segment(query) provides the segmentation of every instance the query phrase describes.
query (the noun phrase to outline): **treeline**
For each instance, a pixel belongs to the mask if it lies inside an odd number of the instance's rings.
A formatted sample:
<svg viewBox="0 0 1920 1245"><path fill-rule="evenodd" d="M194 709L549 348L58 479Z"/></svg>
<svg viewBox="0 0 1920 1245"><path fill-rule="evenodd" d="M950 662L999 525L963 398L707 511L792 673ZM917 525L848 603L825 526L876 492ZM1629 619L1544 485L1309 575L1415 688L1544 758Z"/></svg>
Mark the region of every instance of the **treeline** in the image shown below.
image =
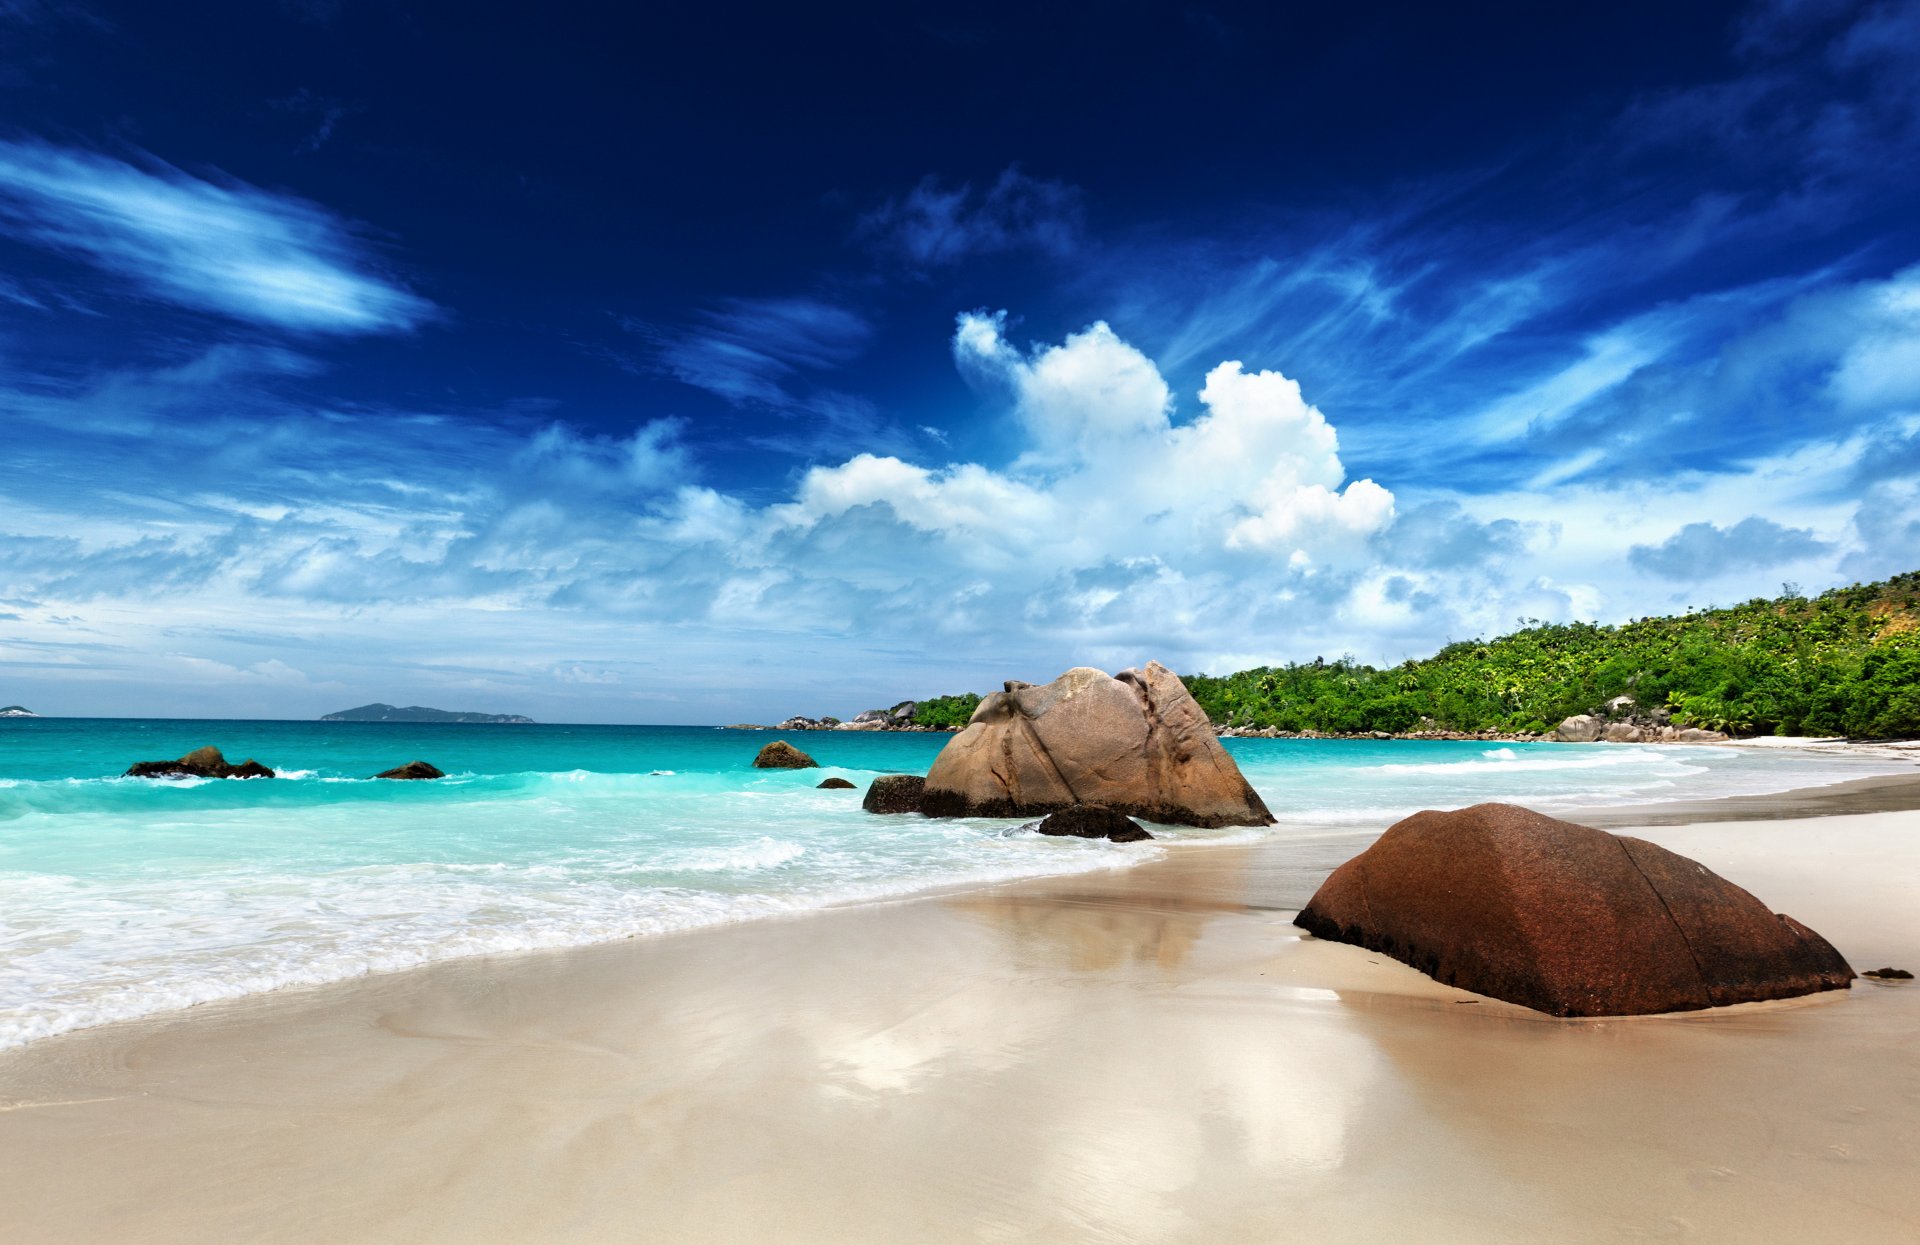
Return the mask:
<svg viewBox="0 0 1920 1245"><path fill-rule="evenodd" d="M940 696L919 701L912 720L916 725L946 729L962 727L966 724L982 699L981 695L970 693Z"/></svg>
<svg viewBox="0 0 1920 1245"><path fill-rule="evenodd" d="M1442 730L1546 732L1568 716L1597 710L1614 696L1631 695L1643 711L1666 706L1676 723L1736 734L1836 734L1883 737L1920 734L1920 571L1877 583L1838 589L1808 599L1789 586L1782 597L1614 626L1533 623L1499 639L1452 643L1430 658L1382 669L1345 659L1186 677L1187 686L1216 724L1332 732Z"/></svg>

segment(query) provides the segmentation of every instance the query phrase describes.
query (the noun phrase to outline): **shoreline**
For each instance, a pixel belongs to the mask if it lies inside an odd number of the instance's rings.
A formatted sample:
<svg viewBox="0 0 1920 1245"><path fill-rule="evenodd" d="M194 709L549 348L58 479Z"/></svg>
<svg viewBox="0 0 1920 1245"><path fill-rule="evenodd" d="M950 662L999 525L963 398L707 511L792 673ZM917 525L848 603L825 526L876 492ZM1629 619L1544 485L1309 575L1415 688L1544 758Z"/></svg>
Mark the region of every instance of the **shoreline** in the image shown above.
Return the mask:
<svg viewBox="0 0 1920 1245"><path fill-rule="evenodd" d="M1379 833L1375 827L1283 833L1250 845L1183 844L1131 867L930 893L605 944L456 960L73 1031L0 1053L0 1169L12 1173L23 1240L890 1240L908 1222L919 1240L1225 1240L1309 1231L1332 1240L1612 1239L1686 1220L1703 1239L1901 1240L1920 1228L1920 1210L1878 1189L1920 1159L1920 1137L1898 1105L1859 1098L1856 1080L1920 1085L1920 991L1865 982L1831 996L1628 1021L1561 1021L1442 986L1389 959L1308 938L1288 922L1322 877ZM1920 773L1753 797L1566 815L1645 828L1834 938L1858 970L1920 958L1906 905L1920 872ZM1385 1178L1415 1182L1406 1201L1374 1197ZM1786 819L1830 818L1816 837Z"/></svg>

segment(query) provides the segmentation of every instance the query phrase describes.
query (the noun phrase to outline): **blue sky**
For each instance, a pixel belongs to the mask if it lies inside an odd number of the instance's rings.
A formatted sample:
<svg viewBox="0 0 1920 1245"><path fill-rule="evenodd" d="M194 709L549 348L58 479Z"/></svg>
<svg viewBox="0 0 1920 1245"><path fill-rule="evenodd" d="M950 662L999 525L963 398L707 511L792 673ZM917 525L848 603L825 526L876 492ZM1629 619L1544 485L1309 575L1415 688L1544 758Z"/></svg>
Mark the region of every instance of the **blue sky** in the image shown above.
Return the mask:
<svg viewBox="0 0 1920 1245"><path fill-rule="evenodd" d="M1920 4L1807 0L1740 5L1426 6L981 5L911 14L897 6L633 8L300 2L148 6L0 0L0 700L65 714L303 717L371 700L521 712L552 721L714 722L820 713L1154 658L1187 672L1344 654L1390 662L1530 618L1615 620L1920 567Z"/></svg>

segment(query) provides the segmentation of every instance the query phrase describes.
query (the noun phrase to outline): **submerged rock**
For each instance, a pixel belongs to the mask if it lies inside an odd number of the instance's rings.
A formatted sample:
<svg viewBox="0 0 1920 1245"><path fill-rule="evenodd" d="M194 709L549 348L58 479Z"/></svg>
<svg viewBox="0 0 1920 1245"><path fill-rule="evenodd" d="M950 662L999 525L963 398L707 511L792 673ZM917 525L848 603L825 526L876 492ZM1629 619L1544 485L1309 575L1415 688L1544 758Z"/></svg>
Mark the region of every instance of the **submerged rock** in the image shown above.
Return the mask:
<svg viewBox="0 0 1920 1245"><path fill-rule="evenodd" d="M445 777L444 772L427 762L416 760L399 767L382 772L374 776L377 779L404 780L431 780Z"/></svg>
<svg viewBox="0 0 1920 1245"><path fill-rule="evenodd" d="M914 775L885 775L872 781L861 805L865 811L878 814L899 814L919 811L926 782L925 778Z"/></svg>
<svg viewBox="0 0 1920 1245"><path fill-rule="evenodd" d="M761 748L752 765L757 768L783 768L787 769L818 768L817 763L812 757L783 740L777 740Z"/></svg>
<svg viewBox="0 0 1920 1245"><path fill-rule="evenodd" d="M1453 812L1422 812L1406 818L1328 878L1294 922L1321 938L1355 944L1406 962L1439 981L1559 1016L1629 1015L1693 1010L1846 988L1854 973L1835 949L1815 933L1697 863L1651 843L1568 823L1511 805L1484 804Z"/></svg>
<svg viewBox="0 0 1920 1245"><path fill-rule="evenodd" d="M982 701L965 729L944 747L928 774L921 810L931 816L1031 817L1094 802L1150 821L1211 827L1271 824L1274 819L1215 736L1210 722L1176 675L1156 662L1140 669L1113 676L1089 667L1074 668L1042 687L1014 681Z"/></svg>
<svg viewBox="0 0 1920 1245"><path fill-rule="evenodd" d="M1151 840L1154 836L1134 821L1113 808L1098 804L1082 804L1051 814L1033 825L1039 834L1048 835L1106 839L1116 842Z"/></svg>
<svg viewBox="0 0 1920 1245"><path fill-rule="evenodd" d="M856 784L846 779L838 777L830 777L817 784L817 789L855 789Z"/></svg>
<svg viewBox="0 0 1920 1245"><path fill-rule="evenodd" d="M1866 977L1884 980L1911 980L1915 976L1911 971L1890 967L1884 967L1879 969L1868 970L1861 975Z"/></svg>
<svg viewBox="0 0 1920 1245"><path fill-rule="evenodd" d="M217 748L205 745L175 760L139 762L130 767L125 776L143 778L176 778L193 777L216 778L273 778L276 772L250 758L236 766L229 764Z"/></svg>

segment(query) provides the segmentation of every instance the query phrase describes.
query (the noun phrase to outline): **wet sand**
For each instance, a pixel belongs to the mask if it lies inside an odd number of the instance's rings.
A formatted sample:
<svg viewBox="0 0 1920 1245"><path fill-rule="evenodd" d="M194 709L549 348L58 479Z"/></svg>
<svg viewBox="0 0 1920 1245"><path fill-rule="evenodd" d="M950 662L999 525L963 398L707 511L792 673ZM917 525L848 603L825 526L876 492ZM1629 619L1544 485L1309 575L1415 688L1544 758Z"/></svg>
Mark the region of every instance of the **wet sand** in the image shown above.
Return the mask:
<svg viewBox="0 0 1920 1245"><path fill-rule="evenodd" d="M466 961L69 1034L0 1055L0 1200L10 1240L37 1242L1024 1241L1913 1241L1920 1238L1920 987L1869 982L1816 998L1671 1017L1564 1022L1450 989L1370 952L1306 938L1288 922L1321 878L1373 835L1287 833L1253 848L1189 848L1131 870L932 897L592 948ZM1920 815L1909 801L1919 780L1880 789L1772 798L1810 814L1870 797L1892 810L1805 819L1705 821L1645 830L1825 933L1857 967L1920 967Z"/></svg>

